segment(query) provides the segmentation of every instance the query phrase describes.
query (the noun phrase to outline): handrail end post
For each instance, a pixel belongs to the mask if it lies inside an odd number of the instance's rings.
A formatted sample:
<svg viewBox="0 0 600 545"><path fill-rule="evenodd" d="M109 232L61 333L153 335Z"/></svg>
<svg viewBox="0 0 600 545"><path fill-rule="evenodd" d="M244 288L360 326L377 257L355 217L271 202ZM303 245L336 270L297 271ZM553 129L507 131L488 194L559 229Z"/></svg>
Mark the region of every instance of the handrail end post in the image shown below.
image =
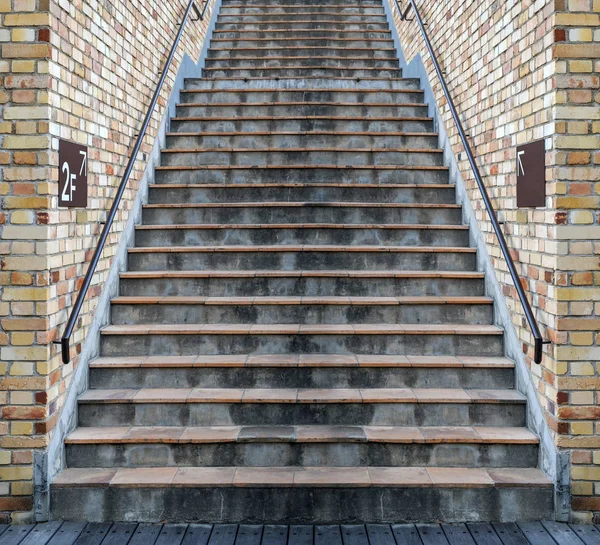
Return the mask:
<svg viewBox="0 0 600 545"><path fill-rule="evenodd" d="M63 337L61 340L61 346L62 360L65 365L69 363L70 361L70 342L69 337Z"/></svg>
<svg viewBox="0 0 600 545"><path fill-rule="evenodd" d="M534 361L536 364L540 364L542 360L543 352L542 353L543 346L543 342L542 338L537 338L535 339L534 348Z"/></svg>

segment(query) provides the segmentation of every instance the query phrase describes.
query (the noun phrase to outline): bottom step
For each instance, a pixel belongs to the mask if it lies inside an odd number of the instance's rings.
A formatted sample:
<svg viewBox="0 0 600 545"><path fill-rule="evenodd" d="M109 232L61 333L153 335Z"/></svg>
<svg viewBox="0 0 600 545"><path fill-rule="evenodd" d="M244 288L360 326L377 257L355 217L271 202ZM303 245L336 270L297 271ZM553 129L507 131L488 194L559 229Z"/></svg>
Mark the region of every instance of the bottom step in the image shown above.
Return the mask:
<svg viewBox="0 0 600 545"><path fill-rule="evenodd" d="M53 519L97 521L143 521L300 523L392 522L465 521L524 521L551 518L553 510L553 491L551 481L538 469L491 469L400 467L343 467L273 467L269 468L243 467L200 468L196 467L155 467L157 468L67 469L61 473L52 486L51 509Z"/></svg>

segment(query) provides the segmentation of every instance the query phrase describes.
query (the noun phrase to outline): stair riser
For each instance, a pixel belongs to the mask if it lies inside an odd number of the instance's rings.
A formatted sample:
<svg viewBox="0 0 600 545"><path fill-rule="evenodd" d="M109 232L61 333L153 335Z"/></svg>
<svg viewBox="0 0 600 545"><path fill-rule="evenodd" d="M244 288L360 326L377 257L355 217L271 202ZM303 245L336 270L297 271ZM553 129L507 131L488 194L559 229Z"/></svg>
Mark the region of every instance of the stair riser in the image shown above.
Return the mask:
<svg viewBox="0 0 600 545"><path fill-rule="evenodd" d="M392 48L381 47L365 48L348 47L344 42L339 42L333 46L317 48L306 44L292 48L292 44L286 44L282 46L270 46L260 45L253 48L225 48L218 41L208 52L208 59L212 60L223 59L240 59L244 58L261 59L271 59L275 57L284 57L292 59L299 57L309 57L316 60L325 57L347 57L354 60L358 58L391 59L398 63L397 52Z"/></svg>
<svg viewBox="0 0 600 545"><path fill-rule="evenodd" d="M426 166L441 166L443 161L443 154L436 152L391 152L376 151L370 152L337 150L333 151L264 151L241 151L237 152L215 151L178 153L178 152L161 153L161 165L166 166L190 166L213 165L247 166L287 164L328 165L337 165L341 167L352 166L379 165Z"/></svg>
<svg viewBox="0 0 600 545"><path fill-rule="evenodd" d="M355 368L347 367L311 368L307 367L289 368L274 367L268 368L228 368L218 367L203 369L173 368L91 368L90 373L90 387L102 389L117 388L319 388L422 388L435 387L441 384L448 388L512 388L514 384L514 370L510 368L503 369L445 368Z"/></svg>
<svg viewBox="0 0 600 545"><path fill-rule="evenodd" d="M403 426L525 426L525 405L499 404L385 404L277 404L232 403L190 404L167 403L163 404L79 404L79 426L207 426L230 425L380 425Z"/></svg>
<svg viewBox="0 0 600 545"><path fill-rule="evenodd" d="M138 296L241 296L251 293L256 296L388 296L392 294L399 296L479 296L484 294L484 284L483 279L413 278L262 278L200 278L120 279L120 291L121 295Z"/></svg>
<svg viewBox="0 0 600 545"><path fill-rule="evenodd" d="M302 353L338 354L427 355L486 356L494 357L503 356L502 336L472 335L405 335L400 334L380 335L270 335L266 334L244 335L185 334L175 335L164 334L156 335L113 335L103 334L101 342L101 352L103 356L199 355L228 354L279 354Z"/></svg>
<svg viewBox="0 0 600 545"><path fill-rule="evenodd" d="M192 467L233 466L268 467L291 466L309 467L314 466L349 467L363 466L430 467L531 467L537 466L538 452L537 445L417 444L376 444L344 443L340 444L248 443L222 443L214 444L175 445L171 444L105 445L68 445L66 449L68 467Z"/></svg>
<svg viewBox="0 0 600 545"><path fill-rule="evenodd" d="M294 488L204 487L192 488L54 488L51 497L51 518L82 521L131 520L132 506L136 506L135 520L141 522L154 522L158 520L172 520L190 522L251 522L292 524L297 523L313 524L386 522L488 521L535 521L553 518L553 492L551 488L390 488L378 487L330 488L298 487Z"/></svg>
<svg viewBox="0 0 600 545"><path fill-rule="evenodd" d="M427 107L394 105L384 106L350 105L297 105L283 104L263 106L252 104L221 106L203 106L189 105L177 107L177 118L194 117L216 118L227 117L239 117L248 118L266 116L285 117L300 116L304 117L311 116L354 117L370 119L382 117L389 118L428 117ZM401 93L408 102L421 102L423 97L419 93L411 94Z"/></svg>
<svg viewBox="0 0 600 545"><path fill-rule="evenodd" d="M216 90L247 89L251 90L294 89L337 89L342 88L352 90L388 90L395 91L413 88L413 80L408 80L408 88L406 79L399 77L390 78L378 77L374 74L361 79L351 78L340 79L332 74L325 76L314 74L314 77L291 77L277 72L272 78L257 78L256 76L249 78L239 74L227 79L193 79L186 81L185 89Z"/></svg>
<svg viewBox="0 0 600 545"><path fill-rule="evenodd" d="M333 253L319 252L181 252L173 253L156 251L145 253L129 253L129 270L232 270L242 269L249 270L298 270L305 269L316 270L331 269L360 270L364 269L383 270L416 270L466 271L475 269L475 255L464 253L395 253L337 252Z"/></svg>
<svg viewBox="0 0 600 545"><path fill-rule="evenodd" d="M350 7L343 7L340 5L326 5L298 6L299 5L287 6L275 5L266 7L248 6L241 7L223 6L220 12L220 17L257 15L269 16L308 14L325 14L329 15L334 14L343 16L352 15L364 15L385 16L384 10L381 6L361 7L354 6Z"/></svg>
<svg viewBox="0 0 600 545"><path fill-rule="evenodd" d="M385 59L372 58L366 59L356 59L344 57L340 59L316 57L304 58L298 58L292 57L283 59L271 58L254 58L250 59L230 58L217 59L207 58L205 62L206 67L210 69L236 70L243 69L294 69L298 67L317 69L331 68L349 70L357 70L363 68L373 69L392 70L397 69L399 64L397 58Z"/></svg>
<svg viewBox="0 0 600 545"><path fill-rule="evenodd" d="M423 102L423 93L412 93L412 89L408 82L415 80L402 80L407 81L406 88L407 92L387 92L383 91L369 92L360 91L313 90L309 91L295 90L273 90L235 91L195 92L191 89L180 94L180 101L184 103L204 103L208 104L215 103L230 103L236 106L243 104L251 104L259 102L322 102L368 104L399 104L416 101Z"/></svg>
<svg viewBox="0 0 600 545"><path fill-rule="evenodd" d="M354 183L387 184L392 183L399 184L403 183L412 184L443 184L448 183L448 171L444 169L429 170L405 169L353 169L287 168L278 168L252 169L226 169L170 170L156 170L155 175L156 182L162 184L171 183L180 184L223 183L285 183Z"/></svg>
<svg viewBox="0 0 600 545"><path fill-rule="evenodd" d="M409 230L351 229L240 229L232 229L201 229L137 230L135 235L136 245L144 247L153 246L180 246L257 244L330 244L349 245L378 244L410 246L442 246L446 247L469 246L469 231L450 230L413 229Z"/></svg>
<svg viewBox="0 0 600 545"><path fill-rule="evenodd" d="M238 0L234 1L224 0L221 7L223 9L261 7L266 5L268 9L272 9L282 7L293 9L292 6L299 7L313 6L330 9L339 10L350 7L347 2L328 1L324 2L319 0L283 0L275 2L256 0L242 2ZM358 5L362 8L367 7L381 7L381 0L363 0L356 2L350 6L352 7Z"/></svg>
<svg viewBox="0 0 600 545"><path fill-rule="evenodd" d="M298 36L294 39L293 37L283 36L279 38L275 37L252 38L240 36L236 39L221 38L211 41L211 46L213 50L220 49L230 49L234 51L239 49L256 48L285 49L292 47L298 47L307 48L314 47L337 48L341 50L348 49L359 49L363 52L375 49L382 49L393 48L393 41L387 38L373 39L347 38L337 39L326 36L322 38L313 38Z"/></svg>
<svg viewBox="0 0 600 545"><path fill-rule="evenodd" d="M335 12L332 8L321 11L301 11L291 10L281 13L275 13L270 10L262 13L248 13L250 12L232 14L227 11L221 12L218 17L218 24L240 24L271 22L275 22L307 21L309 25L312 23L319 23L325 21L343 25L355 23L368 24L386 24L386 17L382 8L369 13L348 13Z"/></svg>
<svg viewBox="0 0 600 545"><path fill-rule="evenodd" d="M217 133L209 136L167 136L167 148L186 149L214 149L222 147L241 148L297 148L322 147L342 149L357 148L395 148L434 149L438 147L438 135L409 136L387 136L374 134L366 135L343 135L329 134L325 135L313 134L279 134L273 135L261 134L222 135ZM352 193L358 192L355 188Z"/></svg>
<svg viewBox="0 0 600 545"><path fill-rule="evenodd" d="M431 132L433 128L432 122L426 119L410 120L328 119L275 119L253 120L248 119L212 120L186 120L179 118L171 122L171 131L176 132L242 132L246 133L255 132L280 132L284 131L297 132L316 131L345 132L349 133L360 132Z"/></svg>
<svg viewBox="0 0 600 545"><path fill-rule="evenodd" d="M386 33L390 31L387 22L375 22L349 21L341 20L336 23L331 23L323 20L319 17L310 18L303 19L310 22L300 22L291 20L287 17L274 22L217 22L215 28L216 32L245 31L262 31L268 34L273 30L284 30L289 37L294 30L307 30L326 31L330 29L347 32L350 31L357 31L361 33L374 32L381 32Z"/></svg>
<svg viewBox="0 0 600 545"><path fill-rule="evenodd" d="M461 221L461 210L454 208L376 208L360 207L350 208L319 206L301 207L241 207L187 208L143 208L143 224L152 224L213 223L217 224L238 223L330 223L338 224L369 223L387 224L391 223L412 224L459 225Z"/></svg>
<svg viewBox="0 0 600 545"><path fill-rule="evenodd" d="M224 202L233 203L270 201L323 202L358 202L405 203L409 204L420 203L452 204L456 202L454 186L449 186L444 188L414 187L401 187L397 188L381 187L321 187L229 187L159 188L150 186L149 193L149 202L157 204L180 203L213 203Z"/></svg>
<svg viewBox="0 0 600 545"><path fill-rule="evenodd" d="M359 42L377 40L377 44L381 40L391 40L391 33L389 30L379 31L367 31L338 29L334 30L330 29L314 29L309 32L298 30L292 34L284 29L278 29L270 31L260 30L252 30L244 29L243 31L237 30L214 30L211 44L220 43L215 40L251 40L256 39L279 40L287 38L296 38L300 40L309 39L344 39L355 40Z"/></svg>
<svg viewBox="0 0 600 545"><path fill-rule="evenodd" d="M312 68L261 68L257 69L239 68L235 68L229 69L225 68L203 69L203 76L207 78L299 78L311 77L338 78L380 78L389 79L402 77L399 69L387 68L376 68L372 69L364 68L324 68L314 67Z"/></svg>
<svg viewBox="0 0 600 545"><path fill-rule="evenodd" d="M167 324L172 323L176 315L178 323L237 323L260 324L294 323L311 324L317 323L330 324L380 323L416 323L441 324L445 323L464 324L491 324L493 319L492 305L457 305L453 304L431 305L291 305L208 305L146 304L140 305L112 304L112 324L124 324L133 325L138 323Z"/></svg>

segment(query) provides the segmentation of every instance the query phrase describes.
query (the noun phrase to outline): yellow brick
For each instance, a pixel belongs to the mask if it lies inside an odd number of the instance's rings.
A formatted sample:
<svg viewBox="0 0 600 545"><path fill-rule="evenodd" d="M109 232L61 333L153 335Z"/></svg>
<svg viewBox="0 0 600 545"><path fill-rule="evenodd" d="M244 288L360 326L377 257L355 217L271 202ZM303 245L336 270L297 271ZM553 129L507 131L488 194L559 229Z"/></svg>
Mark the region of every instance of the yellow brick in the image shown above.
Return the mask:
<svg viewBox="0 0 600 545"><path fill-rule="evenodd" d="M600 465L600 451L594 451L593 454L593 463L597 465Z"/></svg>
<svg viewBox="0 0 600 545"><path fill-rule="evenodd" d="M4 19L4 25L8 27L11 26L23 26L27 27L36 26L50 26L50 20L49 13L42 12L40 13L22 13L6 15Z"/></svg>
<svg viewBox="0 0 600 545"><path fill-rule="evenodd" d="M49 107L27 106L15 106L13 107L6 107L4 110L4 119L9 120L41 119L49 119Z"/></svg>
<svg viewBox="0 0 600 545"><path fill-rule="evenodd" d="M0 451L0 465L6 465L10 464L11 459L11 455L10 451Z"/></svg>
<svg viewBox="0 0 600 545"><path fill-rule="evenodd" d="M45 301L52 295L50 287L7 287L4 291L3 299L6 301Z"/></svg>
<svg viewBox="0 0 600 545"><path fill-rule="evenodd" d="M600 480L600 467L578 467L576 466L572 468L571 475L573 480L577 480L594 481Z"/></svg>
<svg viewBox="0 0 600 545"><path fill-rule="evenodd" d="M33 332L17 332L10 335L10 339L12 344L18 346L28 346L34 343L35 335Z"/></svg>
<svg viewBox="0 0 600 545"><path fill-rule="evenodd" d="M575 224L590 224L594 223L594 215L592 212L585 210L578 210L570 213L569 216L570 221Z"/></svg>
<svg viewBox="0 0 600 545"><path fill-rule="evenodd" d="M595 374L593 365L589 362L574 362L570 364L571 370L571 375L591 376Z"/></svg>
<svg viewBox="0 0 600 545"><path fill-rule="evenodd" d="M13 60L11 67L12 72L17 73L33 73L35 70L35 61L29 60Z"/></svg>
<svg viewBox="0 0 600 545"><path fill-rule="evenodd" d="M569 70L573 72L580 72L589 73L593 71L593 65L591 60L574 60L569 62Z"/></svg>
<svg viewBox="0 0 600 545"><path fill-rule="evenodd" d="M590 28L583 28L579 29L574 29L569 31L569 37L570 41L575 42L579 41L580 42L591 42L593 38L592 29Z"/></svg>
<svg viewBox="0 0 600 545"><path fill-rule="evenodd" d="M4 138L2 148L7 149L23 150L32 149L44 149L49 148L49 136L8 136Z"/></svg>
<svg viewBox="0 0 600 545"><path fill-rule="evenodd" d="M575 481L571 483L571 493L574 495L593 495L593 483L591 482L579 481Z"/></svg>
<svg viewBox="0 0 600 545"><path fill-rule="evenodd" d="M36 219L34 211L28 210L16 210L11 213L10 218L10 222L13 224L30 224L34 223Z"/></svg>
<svg viewBox="0 0 600 545"><path fill-rule="evenodd" d="M572 344L576 345L591 346L594 342L594 335L590 332L574 332L570 334L570 340Z"/></svg>
<svg viewBox="0 0 600 545"><path fill-rule="evenodd" d="M11 425L11 435L33 435L33 422L13 422Z"/></svg>
<svg viewBox="0 0 600 545"><path fill-rule="evenodd" d="M597 150L600 146L600 136L592 136L556 136L556 147L564 149L588 149Z"/></svg>
<svg viewBox="0 0 600 545"><path fill-rule="evenodd" d="M591 435L594 433L593 424L592 422L574 422L570 424L571 434L574 435Z"/></svg>
<svg viewBox="0 0 600 545"><path fill-rule="evenodd" d="M600 23L600 19L598 15L589 13L557 13L555 17L555 24L558 26L595 26Z"/></svg>
<svg viewBox="0 0 600 545"><path fill-rule="evenodd" d="M13 30L11 33L11 37L13 42L31 42L36 41L35 30L28 28L18 28Z"/></svg>
<svg viewBox="0 0 600 545"><path fill-rule="evenodd" d="M0 122L0 134L11 134L12 132L12 124L9 120L4 122Z"/></svg>
<svg viewBox="0 0 600 545"><path fill-rule="evenodd" d="M570 397L570 403L573 405L594 405L594 392L590 392L584 391L586 392L571 392Z"/></svg>
<svg viewBox="0 0 600 545"><path fill-rule="evenodd" d="M0 480L5 481L31 480L33 475L31 467L27 467L13 466L14 467L0 468Z"/></svg>
<svg viewBox="0 0 600 545"><path fill-rule="evenodd" d="M29 361L38 361L46 359L48 355L48 346L35 346L33 347L2 347L0 350L0 358L11 361L20 361L24 360Z"/></svg>
<svg viewBox="0 0 600 545"><path fill-rule="evenodd" d="M11 493L18 496L21 495L31 495L33 492L33 482L19 481L11 483Z"/></svg>
<svg viewBox="0 0 600 545"><path fill-rule="evenodd" d="M30 362L16 362L11 365L10 370L10 375L15 376L28 376L33 375L33 364ZM23 350L22 348L20 349L14 349L17 350Z"/></svg>

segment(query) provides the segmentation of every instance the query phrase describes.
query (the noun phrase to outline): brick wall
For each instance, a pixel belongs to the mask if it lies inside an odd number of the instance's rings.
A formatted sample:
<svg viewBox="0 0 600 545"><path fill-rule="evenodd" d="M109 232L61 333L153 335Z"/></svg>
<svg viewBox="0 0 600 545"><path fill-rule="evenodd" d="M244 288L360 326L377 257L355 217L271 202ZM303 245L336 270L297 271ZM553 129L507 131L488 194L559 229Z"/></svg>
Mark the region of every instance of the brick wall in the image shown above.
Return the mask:
<svg viewBox="0 0 600 545"><path fill-rule="evenodd" d="M0 216L0 490L0 522L31 520L33 507L32 477L34 452L41 452L49 444L88 327L121 232L125 225L145 164L141 152L72 341L72 363L62 366L59 348L51 342L60 338L78 286L94 248L101 221L110 205L151 96L187 2L82 0L0 0L0 80L0 195L3 201ZM58 208L58 137L89 146L88 210ZM143 151L150 152L183 52L197 60L205 37L211 6L203 23L189 23L146 138Z"/></svg>
<svg viewBox="0 0 600 545"><path fill-rule="evenodd" d="M600 411L598 393L600 382L600 153L600 0L548 0L505 2L497 0L432 2L425 0L417 2L471 144L486 185L503 225L505 234L544 336L554 342L546 348L542 365L532 364L533 351L532 338L467 161L454 125L416 23L400 20L395 10L396 26L407 63L421 53L477 219L486 240L488 252L507 302L544 415L558 448L570 451L571 517L575 520L600 522ZM538 139L546 140L546 208L516 208L516 145Z"/></svg>

